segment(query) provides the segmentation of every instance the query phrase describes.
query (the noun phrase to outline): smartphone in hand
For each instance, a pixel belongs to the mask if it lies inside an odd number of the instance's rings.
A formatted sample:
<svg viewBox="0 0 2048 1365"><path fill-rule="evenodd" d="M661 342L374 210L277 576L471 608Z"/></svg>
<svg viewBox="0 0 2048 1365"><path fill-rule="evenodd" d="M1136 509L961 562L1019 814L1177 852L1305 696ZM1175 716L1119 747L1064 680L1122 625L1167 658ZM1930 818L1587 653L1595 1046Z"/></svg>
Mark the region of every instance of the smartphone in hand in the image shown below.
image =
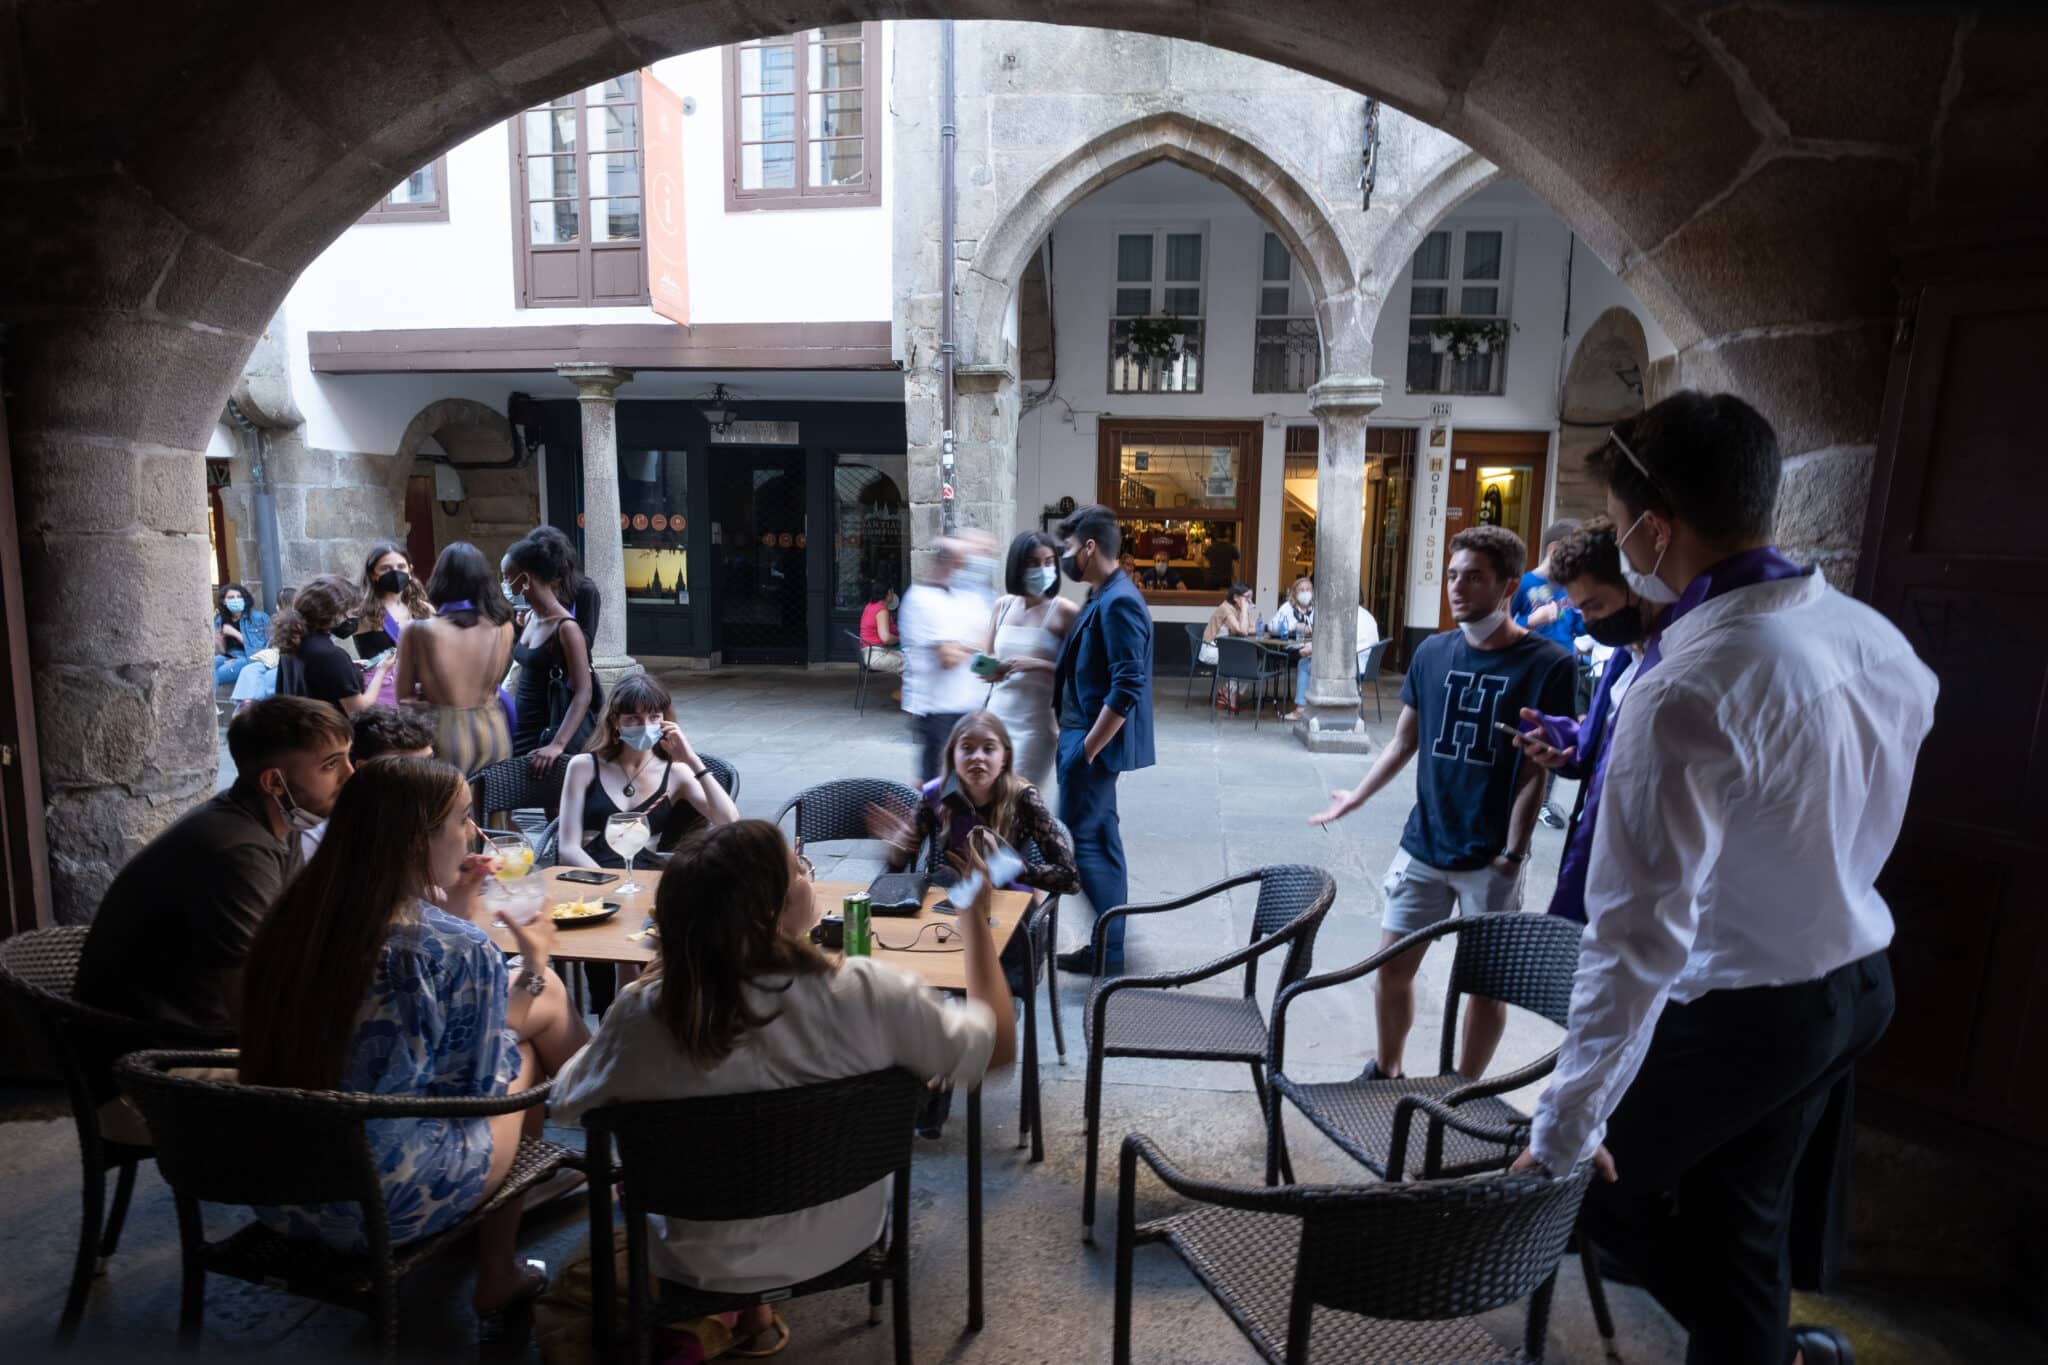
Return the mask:
<svg viewBox="0 0 2048 1365"><path fill-rule="evenodd" d="M984 678L992 678L1001 670L1001 661L994 656L984 652L977 652L970 661L970 670L974 675Z"/></svg>

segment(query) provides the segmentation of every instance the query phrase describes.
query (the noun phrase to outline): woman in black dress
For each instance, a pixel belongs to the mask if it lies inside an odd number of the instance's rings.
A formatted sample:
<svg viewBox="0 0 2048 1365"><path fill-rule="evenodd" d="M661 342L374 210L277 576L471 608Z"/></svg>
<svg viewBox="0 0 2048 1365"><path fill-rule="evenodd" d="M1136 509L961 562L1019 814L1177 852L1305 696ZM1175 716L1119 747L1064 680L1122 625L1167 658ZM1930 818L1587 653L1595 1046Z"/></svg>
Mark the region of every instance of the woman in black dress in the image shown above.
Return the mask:
<svg viewBox="0 0 2048 1365"><path fill-rule="evenodd" d="M528 755L530 770L538 777L567 752L583 749L595 727L593 709L595 686L589 659L588 637L571 616L569 604L574 601L581 577L564 547L530 535L511 546L501 562L502 591L514 607L527 610L527 619L512 653L519 670L514 702L513 755ZM557 713L551 699L556 690L565 694L566 702Z"/></svg>

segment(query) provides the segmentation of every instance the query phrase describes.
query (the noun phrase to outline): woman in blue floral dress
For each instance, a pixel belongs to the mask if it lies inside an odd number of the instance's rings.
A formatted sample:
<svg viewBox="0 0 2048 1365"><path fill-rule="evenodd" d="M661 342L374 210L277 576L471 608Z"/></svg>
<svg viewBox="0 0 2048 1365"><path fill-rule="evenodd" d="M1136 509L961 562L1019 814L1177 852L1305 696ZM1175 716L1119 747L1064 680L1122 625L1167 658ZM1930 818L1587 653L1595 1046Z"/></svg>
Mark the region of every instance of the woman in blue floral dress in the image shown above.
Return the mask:
<svg viewBox="0 0 2048 1365"><path fill-rule="evenodd" d="M431 758L393 757L367 762L344 787L316 855L281 897L253 944L244 977L241 1074L246 1083L420 1097L487 1097L522 1091L558 1070L587 1039L587 1031L548 965L555 932L546 916L512 932L523 953L516 975L472 917L488 860L468 852L470 792L458 770ZM366 1126L384 1189L391 1241L397 1246L431 1235L467 1218L504 1182L524 1127L538 1128L541 1109L490 1118L373 1120ZM492 1313L545 1287L515 1257L519 1203L511 1201L480 1228L475 1307ZM288 1235L321 1240L341 1250L361 1249L366 1236L360 1208L350 1203L258 1209L262 1221Z"/></svg>

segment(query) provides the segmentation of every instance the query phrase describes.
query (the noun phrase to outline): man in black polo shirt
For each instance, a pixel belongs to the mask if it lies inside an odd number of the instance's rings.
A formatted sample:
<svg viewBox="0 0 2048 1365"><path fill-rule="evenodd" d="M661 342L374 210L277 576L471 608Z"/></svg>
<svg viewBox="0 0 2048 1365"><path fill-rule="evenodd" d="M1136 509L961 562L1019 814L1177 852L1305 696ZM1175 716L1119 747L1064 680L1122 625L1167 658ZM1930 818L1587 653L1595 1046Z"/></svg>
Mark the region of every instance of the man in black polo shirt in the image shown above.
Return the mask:
<svg viewBox="0 0 2048 1365"><path fill-rule="evenodd" d="M84 949L75 993L86 1004L184 1031L231 1033L239 1010L240 969L255 932L300 861L299 834L326 818L350 773L351 727L334 705L301 697L283 696L257 701L232 719L227 740L237 774L234 784L166 828L122 869L102 899Z"/></svg>

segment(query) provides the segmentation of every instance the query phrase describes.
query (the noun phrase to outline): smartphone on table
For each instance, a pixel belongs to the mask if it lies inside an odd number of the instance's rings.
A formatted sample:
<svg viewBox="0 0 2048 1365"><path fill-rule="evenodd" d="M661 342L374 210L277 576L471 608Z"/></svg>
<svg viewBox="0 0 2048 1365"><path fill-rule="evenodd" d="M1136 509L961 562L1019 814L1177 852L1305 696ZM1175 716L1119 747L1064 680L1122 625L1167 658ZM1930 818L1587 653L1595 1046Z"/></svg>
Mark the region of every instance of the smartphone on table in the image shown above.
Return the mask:
<svg viewBox="0 0 2048 1365"><path fill-rule="evenodd" d="M588 869L573 869L559 873L558 880L585 885L604 885L618 880L620 874L600 872Z"/></svg>

